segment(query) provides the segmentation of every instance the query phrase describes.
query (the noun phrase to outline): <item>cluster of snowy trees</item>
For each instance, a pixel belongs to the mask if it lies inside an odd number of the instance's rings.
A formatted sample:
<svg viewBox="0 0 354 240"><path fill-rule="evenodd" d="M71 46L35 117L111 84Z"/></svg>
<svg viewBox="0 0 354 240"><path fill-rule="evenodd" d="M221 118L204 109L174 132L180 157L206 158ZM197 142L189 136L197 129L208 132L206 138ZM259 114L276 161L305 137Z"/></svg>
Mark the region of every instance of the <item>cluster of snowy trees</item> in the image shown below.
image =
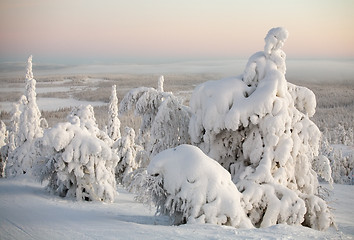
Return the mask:
<svg viewBox="0 0 354 240"><path fill-rule="evenodd" d="M325 200L320 197L318 175L327 181L332 182L330 161L325 155L319 155L321 132L309 118L315 113L316 102L314 94L309 89L288 83L285 77L286 70L285 57L282 47L289 33L283 28L273 28L266 35L264 50L251 56L242 75L217 81L210 81L197 86L192 95L189 107L171 92L165 92L163 88L164 76L159 77L157 88L140 87L129 91L118 105L116 86L112 86L112 93L110 98L107 125L103 131L97 125L93 109L90 105L73 109L67 118L67 122L59 123L50 129L46 127L36 104L35 82L32 71L32 56L28 60L26 83L26 93L14 107L11 124L8 128L2 123L0 127L1 176L15 176L19 174L32 174L42 181L46 182L48 190L63 197L72 197L78 200L90 200L112 202L117 195L116 185L121 184L130 190L136 192L138 201L155 203L158 213L171 215L175 224L192 223L209 223L249 228L256 227L265 227L281 223L307 226L322 230L333 224L333 218ZM122 135L119 116L133 110L141 119L141 125L137 134L130 126L125 126Z"/></svg>

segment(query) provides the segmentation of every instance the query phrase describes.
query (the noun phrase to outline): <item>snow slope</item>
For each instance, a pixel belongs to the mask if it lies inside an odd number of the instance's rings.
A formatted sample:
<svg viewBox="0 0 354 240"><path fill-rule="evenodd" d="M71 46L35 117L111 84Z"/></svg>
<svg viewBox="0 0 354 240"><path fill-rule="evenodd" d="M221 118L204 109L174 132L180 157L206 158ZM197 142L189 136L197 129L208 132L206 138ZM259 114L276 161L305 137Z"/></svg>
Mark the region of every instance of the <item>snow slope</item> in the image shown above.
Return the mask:
<svg viewBox="0 0 354 240"><path fill-rule="evenodd" d="M201 239L305 239L354 239L354 211L352 207L354 196L354 185L335 185L330 204L333 207L339 231L332 228L324 232L317 231L309 228L284 225L276 225L271 227L258 229L238 229L230 227L207 224L191 224L176 226L170 226L170 221L168 217L154 216L154 210L134 201L134 196L122 189L117 189L120 193L114 203L108 204L97 202L79 202L50 195L45 191L44 187L30 179L23 177L13 179L0 179L0 239L4 240L9 239L192 239L196 240Z"/></svg>

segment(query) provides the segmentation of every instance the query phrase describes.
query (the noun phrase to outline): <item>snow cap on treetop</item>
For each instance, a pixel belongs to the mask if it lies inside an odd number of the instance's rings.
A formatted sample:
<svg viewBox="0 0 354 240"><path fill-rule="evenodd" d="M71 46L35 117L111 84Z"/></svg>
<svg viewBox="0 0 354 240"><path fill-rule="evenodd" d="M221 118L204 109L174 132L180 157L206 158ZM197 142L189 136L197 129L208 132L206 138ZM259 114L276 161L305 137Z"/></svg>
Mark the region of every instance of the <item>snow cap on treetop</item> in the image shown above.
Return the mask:
<svg viewBox="0 0 354 240"><path fill-rule="evenodd" d="M284 44L284 43L288 37L289 33L288 32L285 28L281 27L276 27L278 28L274 28L270 29L266 36L264 40L265 40L266 43L264 49L265 54L270 54L275 51L282 48Z"/></svg>
<svg viewBox="0 0 354 240"><path fill-rule="evenodd" d="M32 64L32 55L30 55L27 61L27 69L26 78L27 80L32 79L33 79Z"/></svg>

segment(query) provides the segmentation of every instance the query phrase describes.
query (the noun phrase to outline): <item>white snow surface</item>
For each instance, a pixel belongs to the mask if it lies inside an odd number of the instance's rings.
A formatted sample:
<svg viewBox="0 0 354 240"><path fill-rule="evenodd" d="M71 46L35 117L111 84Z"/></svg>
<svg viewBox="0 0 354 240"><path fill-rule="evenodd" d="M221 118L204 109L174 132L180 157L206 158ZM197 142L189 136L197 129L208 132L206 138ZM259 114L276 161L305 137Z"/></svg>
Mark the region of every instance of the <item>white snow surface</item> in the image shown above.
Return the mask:
<svg viewBox="0 0 354 240"><path fill-rule="evenodd" d="M25 176L14 179L0 179L0 239L4 240L11 239L93 239L221 239L344 239L354 239L354 211L352 207L354 196L354 185L334 185L331 198L338 227L338 231L331 227L326 231L318 231L306 227L285 225L281 224L266 228L252 229L238 229L231 227L208 224L191 224L176 226L171 226L168 217L154 216L154 211L142 204L134 201L134 196L118 186L119 196L112 204L97 202L79 202L48 194L40 184Z"/></svg>

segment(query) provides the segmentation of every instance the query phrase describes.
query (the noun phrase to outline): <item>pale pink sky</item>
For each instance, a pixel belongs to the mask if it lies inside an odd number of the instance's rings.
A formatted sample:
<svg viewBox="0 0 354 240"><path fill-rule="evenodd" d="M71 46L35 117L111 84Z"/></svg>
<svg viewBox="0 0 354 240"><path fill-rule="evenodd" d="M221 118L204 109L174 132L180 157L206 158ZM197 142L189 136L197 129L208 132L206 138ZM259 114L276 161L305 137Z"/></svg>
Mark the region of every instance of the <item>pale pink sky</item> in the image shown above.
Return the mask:
<svg viewBox="0 0 354 240"><path fill-rule="evenodd" d="M246 57L263 48L265 35L270 28L281 26L287 28L290 34L284 48L288 58L308 57L321 58L354 58L354 0L348 0L244 0L175 0L102 0L0 0L0 61L7 61L25 59L31 53L38 59L62 59L62 61L73 59L88 59L93 60L108 59L112 61L143 58L150 59L177 58L182 59L199 58L229 58Z"/></svg>

